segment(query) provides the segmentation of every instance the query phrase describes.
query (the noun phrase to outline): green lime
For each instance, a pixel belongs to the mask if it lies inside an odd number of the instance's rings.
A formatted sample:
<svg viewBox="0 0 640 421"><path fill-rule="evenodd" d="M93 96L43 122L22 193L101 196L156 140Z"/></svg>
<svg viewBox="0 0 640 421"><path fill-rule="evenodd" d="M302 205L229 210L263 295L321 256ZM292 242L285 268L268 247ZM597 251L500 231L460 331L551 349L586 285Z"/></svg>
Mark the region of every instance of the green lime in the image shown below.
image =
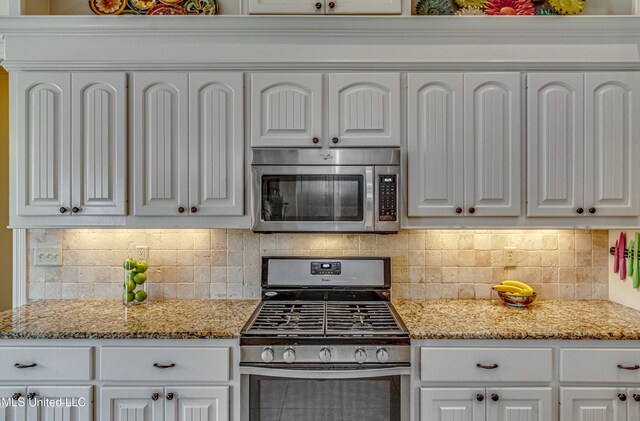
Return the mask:
<svg viewBox="0 0 640 421"><path fill-rule="evenodd" d="M133 292L127 292L125 295L125 301L128 302L132 302L134 300L135 296Z"/></svg>
<svg viewBox="0 0 640 421"><path fill-rule="evenodd" d="M131 258L127 258L124 262L123 265L124 269L131 270L135 269L137 265L137 263L135 259Z"/></svg>
<svg viewBox="0 0 640 421"><path fill-rule="evenodd" d="M141 285L145 283L147 279L147 275L143 273L137 273L133 278L133 280L136 284Z"/></svg>
<svg viewBox="0 0 640 421"><path fill-rule="evenodd" d="M133 271L128 272L127 277L128 280L134 280L135 275L136 277L137 272L134 271L136 270L131 270Z"/></svg>
<svg viewBox="0 0 640 421"><path fill-rule="evenodd" d="M140 290L135 293L135 300L139 302L145 301L147 297L147 293L145 291L141 290Z"/></svg>
<svg viewBox="0 0 640 421"><path fill-rule="evenodd" d="M139 261L141 262L137 262L136 271L136 272L141 273L143 273L147 271L148 267L148 263L144 261Z"/></svg>
<svg viewBox="0 0 640 421"><path fill-rule="evenodd" d="M134 281L130 280L126 280L124 283L124 287L127 292L131 292L136 288L136 284Z"/></svg>

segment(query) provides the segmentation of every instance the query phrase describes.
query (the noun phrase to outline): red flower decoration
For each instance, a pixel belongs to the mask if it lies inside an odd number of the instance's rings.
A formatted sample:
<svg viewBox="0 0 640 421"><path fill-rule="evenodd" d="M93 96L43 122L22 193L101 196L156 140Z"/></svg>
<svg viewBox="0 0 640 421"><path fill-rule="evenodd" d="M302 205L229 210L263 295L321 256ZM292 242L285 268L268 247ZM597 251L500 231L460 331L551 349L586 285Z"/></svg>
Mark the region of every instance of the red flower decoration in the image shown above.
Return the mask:
<svg viewBox="0 0 640 421"><path fill-rule="evenodd" d="M488 15L535 15L535 6L531 0L488 0L485 5L485 13Z"/></svg>

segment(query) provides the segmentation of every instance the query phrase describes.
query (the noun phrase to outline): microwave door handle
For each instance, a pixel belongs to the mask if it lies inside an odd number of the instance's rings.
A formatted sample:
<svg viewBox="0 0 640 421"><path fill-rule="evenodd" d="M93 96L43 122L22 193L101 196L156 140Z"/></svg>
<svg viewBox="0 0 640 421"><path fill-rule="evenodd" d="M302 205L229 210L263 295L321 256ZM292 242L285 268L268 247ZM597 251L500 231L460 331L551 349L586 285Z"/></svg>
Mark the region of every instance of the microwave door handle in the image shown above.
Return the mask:
<svg viewBox="0 0 640 421"><path fill-rule="evenodd" d="M375 167L367 166L365 169L365 231L375 231L374 220L374 205L375 190L374 177Z"/></svg>

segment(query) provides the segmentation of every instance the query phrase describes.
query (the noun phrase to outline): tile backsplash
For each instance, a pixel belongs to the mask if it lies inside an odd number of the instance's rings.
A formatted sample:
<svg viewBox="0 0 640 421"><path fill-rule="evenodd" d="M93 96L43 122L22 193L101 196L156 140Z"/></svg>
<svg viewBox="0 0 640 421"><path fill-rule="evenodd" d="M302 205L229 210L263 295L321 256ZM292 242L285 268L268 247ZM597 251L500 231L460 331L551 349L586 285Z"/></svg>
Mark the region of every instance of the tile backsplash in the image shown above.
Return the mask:
<svg viewBox="0 0 640 421"><path fill-rule="evenodd" d="M418 230L402 231L399 235L351 234L255 234L248 230L150 230L62 229L36 229L28 231L29 262L28 267L28 300L58 298L120 298L123 277L122 260L133 255L136 246L149 246L149 298L258 298L260 291L260 257L264 255L359 256L392 256L392 294L394 298L489 298L491 285L497 280L516 279L532 284L542 299L608 299L608 232L579 230ZM33 266L34 248L45 245L63 247L63 265L59 267ZM517 268L503 268L503 247L515 247Z"/></svg>

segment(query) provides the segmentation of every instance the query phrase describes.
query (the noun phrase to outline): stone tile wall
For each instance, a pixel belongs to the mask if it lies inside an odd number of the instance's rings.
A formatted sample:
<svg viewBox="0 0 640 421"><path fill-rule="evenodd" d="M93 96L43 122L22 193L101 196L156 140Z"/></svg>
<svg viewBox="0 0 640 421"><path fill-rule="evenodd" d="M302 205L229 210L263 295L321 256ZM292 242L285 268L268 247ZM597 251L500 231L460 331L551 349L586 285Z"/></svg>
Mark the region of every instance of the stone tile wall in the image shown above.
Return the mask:
<svg viewBox="0 0 640 421"><path fill-rule="evenodd" d="M151 298L258 298L260 291L260 257L264 255L359 256L391 256L393 273L392 291L394 298L489 298L491 284L502 279L516 279L533 284L542 299L606 299L608 295L608 231L562 230L418 230L404 231L397 235L307 234L255 234L247 230L127 230L47 229L29 231L28 299L33 300L55 298L82 299L120 297L123 274L121 263L126 257L134 255L135 246L149 246L149 278L148 291ZM32 265L34 248L42 245L63 247L63 265L59 267L41 267ZM503 247L516 247L517 268L503 269Z"/></svg>

